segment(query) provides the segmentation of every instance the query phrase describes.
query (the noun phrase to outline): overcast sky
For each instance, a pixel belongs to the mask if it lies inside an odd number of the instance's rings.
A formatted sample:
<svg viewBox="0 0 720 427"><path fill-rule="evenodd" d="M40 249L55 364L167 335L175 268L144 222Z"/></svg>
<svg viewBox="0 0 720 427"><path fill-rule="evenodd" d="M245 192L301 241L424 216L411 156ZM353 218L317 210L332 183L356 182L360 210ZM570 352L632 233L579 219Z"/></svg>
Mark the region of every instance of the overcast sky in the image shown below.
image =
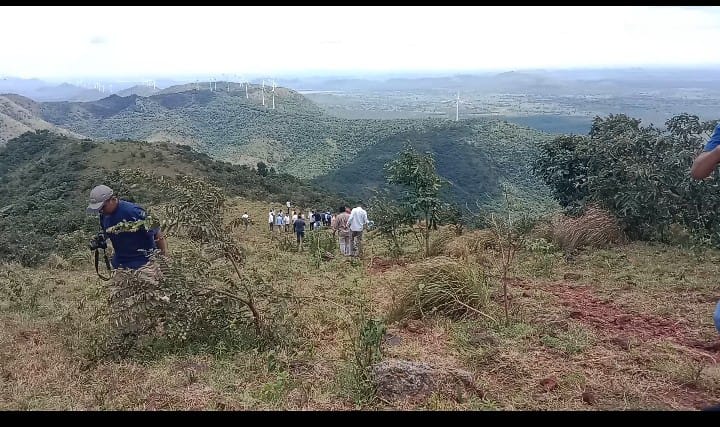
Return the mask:
<svg viewBox="0 0 720 427"><path fill-rule="evenodd" d="M354 74L390 71L501 70L541 68L720 65L720 7L289 7L13 7L1 6L0 11L0 76L47 78L98 77L134 77L155 78L175 76L238 74L247 76L350 72Z"/></svg>

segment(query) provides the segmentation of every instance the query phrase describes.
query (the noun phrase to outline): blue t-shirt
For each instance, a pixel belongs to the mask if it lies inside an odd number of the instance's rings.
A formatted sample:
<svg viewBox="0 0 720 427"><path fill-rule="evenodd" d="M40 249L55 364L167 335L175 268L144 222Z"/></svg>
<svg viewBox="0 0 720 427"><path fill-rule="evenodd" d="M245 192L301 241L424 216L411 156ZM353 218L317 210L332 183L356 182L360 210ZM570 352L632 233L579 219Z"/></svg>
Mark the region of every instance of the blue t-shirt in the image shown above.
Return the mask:
<svg viewBox="0 0 720 427"><path fill-rule="evenodd" d="M112 243L114 251L114 255L112 259L112 264L114 268L120 268L137 269L148 263L150 252L156 249L155 236L159 229L146 230L142 229L135 232L105 233ZM125 220L129 222L134 221L143 220L147 217L145 211L139 206L127 201L120 200L117 208L113 214L107 215L100 215L102 229L105 230Z"/></svg>
<svg viewBox="0 0 720 427"><path fill-rule="evenodd" d="M719 145L720 145L720 121L716 126L712 135L706 144L704 148L705 152L711 151Z"/></svg>
<svg viewBox="0 0 720 427"><path fill-rule="evenodd" d="M304 220L299 218L300 219L295 220L294 225L293 223L294 231L297 233L304 233L306 224Z"/></svg>

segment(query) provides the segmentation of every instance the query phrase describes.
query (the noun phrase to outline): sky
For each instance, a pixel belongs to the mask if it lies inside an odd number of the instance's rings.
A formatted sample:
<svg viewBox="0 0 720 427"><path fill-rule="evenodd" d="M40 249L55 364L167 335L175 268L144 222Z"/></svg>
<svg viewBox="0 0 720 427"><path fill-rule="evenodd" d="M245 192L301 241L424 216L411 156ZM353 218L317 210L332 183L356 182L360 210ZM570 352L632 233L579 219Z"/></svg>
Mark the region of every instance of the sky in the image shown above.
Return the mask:
<svg viewBox="0 0 720 427"><path fill-rule="evenodd" d="M499 71L526 69L677 66L690 67L720 64L717 42L720 38L720 7L608 7L568 6L456 7L297 7L285 6L263 7L98 7L0 6L0 76L52 79L93 77L100 78L165 78L175 76L255 77L259 76L380 73L384 72Z"/></svg>

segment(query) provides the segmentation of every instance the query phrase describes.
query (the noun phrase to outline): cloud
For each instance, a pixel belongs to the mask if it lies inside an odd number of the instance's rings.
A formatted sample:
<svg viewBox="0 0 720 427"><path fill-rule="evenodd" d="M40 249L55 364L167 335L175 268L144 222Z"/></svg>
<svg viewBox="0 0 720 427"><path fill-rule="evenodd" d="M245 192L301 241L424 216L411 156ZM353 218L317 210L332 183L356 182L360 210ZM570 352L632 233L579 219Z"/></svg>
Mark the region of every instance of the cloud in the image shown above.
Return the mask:
<svg viewBox="0 0 720 427"><path fill-rule="evenodd" d="M80 69L87 76L107 77L230 74L261 75L265 74L346 71L354 73L392 71L453 69L458 71L611 66L696 65L720 63L720 58L707 48L709 42L720 40L720 7L528 7L254 7L0 7L0 40L14 40L22 33L23 43L4 43L0 74L44 78L76 76ZM28 33L25 26L27 16L33 16L36 31ZM116 22L128 23L139 28L128 31L128 25L107 25L109 16ZM154 16L163 16L149 25L142 20Z"/></svg>
<svg viewBox="0 0 720 427"><path fill-rule="evenodd" d="M91 38L90 43L93 44L105 44L108 42L107 38L106 38L102 36L95 36Z"/></svg>

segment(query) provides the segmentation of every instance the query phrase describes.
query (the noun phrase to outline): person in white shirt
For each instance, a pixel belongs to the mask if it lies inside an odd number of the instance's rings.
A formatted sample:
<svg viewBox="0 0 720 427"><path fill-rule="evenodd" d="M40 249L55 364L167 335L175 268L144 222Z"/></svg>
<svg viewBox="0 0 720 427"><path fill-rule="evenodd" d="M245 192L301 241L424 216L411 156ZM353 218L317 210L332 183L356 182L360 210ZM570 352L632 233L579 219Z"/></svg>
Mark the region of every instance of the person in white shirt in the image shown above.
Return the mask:
<svg viewBox="0 0 720 427"><path fill-rule="evenodd" d="M364 228L369 222L366 211L362 207L362 202L359 202L357 207L351 210L348 222L351 234L351 256L362 257L362 237Z"/></svg>
<svg viewBox="0 0 720 427"><path fill-rule="evenodd" d="M289 232L290 230L291 218L289 212L283 217L284 229L285 227L285 232Z"/></svg>
<svg viewBox="0 0 720 427"><path fill-rule="evenodd" d="M246 210L245 212L242 216L242 223L243 221L245 231L247 231L250 223L249 216Z"/></svg>
<svg viewBox="0 0 720 427"><path fill-rule="evenodd" d="M271 210L269 214L268 220L269 226L269 231L271 232L273 231L274 219L275 215L274 210Z"/></svg>

